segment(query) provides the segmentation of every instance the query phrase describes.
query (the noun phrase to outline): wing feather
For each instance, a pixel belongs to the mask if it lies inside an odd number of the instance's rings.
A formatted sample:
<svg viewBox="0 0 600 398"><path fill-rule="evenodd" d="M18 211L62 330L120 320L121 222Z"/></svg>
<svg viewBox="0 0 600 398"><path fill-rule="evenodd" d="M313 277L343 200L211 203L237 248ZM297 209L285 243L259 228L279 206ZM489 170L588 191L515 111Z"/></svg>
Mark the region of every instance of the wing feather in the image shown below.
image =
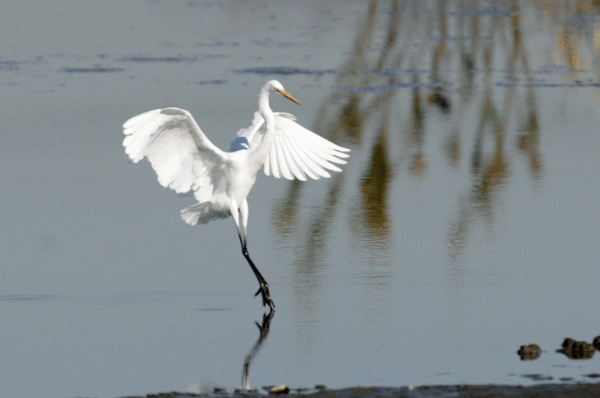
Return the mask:
<svg viewBox="0 0 600 398"><path fill-rule="evenodd" d="M292 152L296 162L310 178L315 179L320 179L319 171L320 167L307 156L304 153L301 146L298 145L293 137L288 137L290 144L293 148Z"/></svg>
<svg viewBox="0 0 600 398"><path fill-rule="evenodd" d="M303 169L305 166L301 159L298 158L295 151L295 144L287 137L283 136L279 139L285 141L282 146L285 157L289 160L288 163L290 169L296 178L302 181L306 181L306 174Z"/></svg>
<svg viewBox="0 0 600 398"><path fill-rule="evenodd" d="M306 180L307 176L313 179L318 179L322 177L327 178L331 176L326 170L341 172L340 168L334 165L347 163L344 159L350 156L346 153L350 150L337 145L314 133L295 122L296 118L292 114L275 112L275 136L273 140L263 167L265 174L280 178ZM260 113L256 112L252 124L248 128L238 131L238 136L243 136L248 139L251 149L255 149L260 145L266 131L264 120Z"/></svg>
<svg viewBox="0 0 600 398"><path fill-rule="evenodd" d="M227 154L212 144L204 134L188 111L177 108L165 108L150 111L134 117L125 122L123 126L125 137L123 143L125 151L135 164L145 157L149 160L157 175L159 183L164 187L170 188L179 193L184 193L194 189L196 198L200 201L206 200L215 194L222 172L220 167L227 159Z"/></svg>
<svg viewBox="0 0 600 398"><path fill-rule="evenodd" d="M259 112L255 112L252 122L250 126L239 130L236 135L238 137L245 137L248 141L250 148L256 148L259 144L262 139L262 134L256 134L261 128L264 129L264 119Z"/></svg>
<svg viewBox="0 0 600 398"><path fill-rule="evenodd" d="M267 159L270 161L271 165L271 173L272 171L274 177L279 178L281 178L280 167L278 163L276 146L275 145L271 145Z"/></svg>
<svg viewBox="0 0 600 398"><path fill-rule="evenodd" d="M264 173L268 176L271 175L270 157L268 155L263 166Z"/></svg>
<svg viewBox="0 0 600 398"><path fill-rule="evenodd" d="M254 115L251 125L249 127L240 129L236 135L239 137L244 137L248 140L250 148L256 148L260 143L265 132L264 119L261 114L257 110ZM295 116L291 114L283 112L278 112L274 113L276 117L287 119L292 121L296 120Z"/></svg>
<svg viewBox="0 0 600 398"><path fill-rule="evenodd" d="M310 177L314 179L319 179L323 177L327 178L331 176L326 172L322 168L318 163L318 161L313 160L313 155L309 152L305 152L304 147L301 145L296 144L296 151L297 156L307 168L313 175Z"/></svg>
<svg viewBox="0 0 600 398"><path fill-rule="evenodd" d="M304 146L298 146L299 151L306 161L310 162L315 173L320 177L316 178L319 179L322 177L326 178L330 178L331 176L326 170L326 168L322 165L326 164L312 151L307 151Z"/></svg>
<svg viewBox="0 0 600 398"><path fill-rule="evenodd" d="M281 173L286 179L290 180L295 179L291 172L288 164L288 160L285 153L285 146L281 144L281 136L276 136L273 143L273 147L276 151L278 159L278 163Z"/></svg>
<svg viewBox="0 0 600 398"><path fill-rule="evenodd" d="M341 170L332 163L343 164L347 162L343 159L350 156L346 153L350 150L339 146L329 141L306 129L293 121L286 119L276 119L276 129L278 134L282 134L292 139L295 145L290 145L289 148L297 153L299 158L303 160L305 164L309 164L314 172L322 177L328 178L331 175L325 170L330 170L340 172Z"/></svg>

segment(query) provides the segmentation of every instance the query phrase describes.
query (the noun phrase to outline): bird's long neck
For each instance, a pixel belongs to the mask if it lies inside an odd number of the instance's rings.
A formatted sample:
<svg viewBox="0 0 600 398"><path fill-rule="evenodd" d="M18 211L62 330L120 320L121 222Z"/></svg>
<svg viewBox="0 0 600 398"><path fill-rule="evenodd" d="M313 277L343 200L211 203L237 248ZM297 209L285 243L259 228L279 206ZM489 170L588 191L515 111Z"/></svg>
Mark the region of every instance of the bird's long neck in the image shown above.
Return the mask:
<svg viewBox="0 0 600 398"><path fill-rule="evenodd" d="M263 117L265 121L265 128L266 130L261 142L258 147L253 152L253 159L258 168L262 167L267 156L270 150L274 134L275 122L275 116L269 105L270 92L266 89L263 88L259 96L259 112Z"/></svg>
<svg viewBox="0 0 600 398"><path fill-rule="evenodd" d="M262 89L259 98L259 111L265 120L266 126L268 129L269 125L274 126L274 119L275 121L274 115L271 109L269 103L270 93L267 89Z"/></svg>

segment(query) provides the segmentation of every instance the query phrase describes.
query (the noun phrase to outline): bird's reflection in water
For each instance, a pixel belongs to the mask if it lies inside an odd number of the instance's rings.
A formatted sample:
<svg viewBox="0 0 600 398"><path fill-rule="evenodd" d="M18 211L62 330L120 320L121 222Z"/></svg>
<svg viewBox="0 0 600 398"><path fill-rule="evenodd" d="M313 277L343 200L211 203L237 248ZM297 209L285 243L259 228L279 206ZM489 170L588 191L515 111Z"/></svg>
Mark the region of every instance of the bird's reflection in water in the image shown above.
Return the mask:
<svg viewBox="0 0 600 398"><path fill-rule="evenodd" d="M255 322L258 328L260 333L258 338L246 356L244 360L241 381L240 387L240 391L250 391L249 378L249 371L250 365L253 359L260 350L269 333L270 329L270 324L276 311L272 310L267 314L263 312L263 317L262 324Z"/></svg>

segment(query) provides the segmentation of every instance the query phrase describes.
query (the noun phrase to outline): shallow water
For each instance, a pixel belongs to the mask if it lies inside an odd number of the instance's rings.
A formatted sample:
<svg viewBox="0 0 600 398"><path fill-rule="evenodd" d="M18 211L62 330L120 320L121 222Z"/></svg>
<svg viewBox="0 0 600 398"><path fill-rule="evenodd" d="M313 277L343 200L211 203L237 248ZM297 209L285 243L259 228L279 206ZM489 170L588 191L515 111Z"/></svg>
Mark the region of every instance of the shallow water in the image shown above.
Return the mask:
<svg viewBox="0 0 600 398"><path fill-rule="evenodd" d="M122 148L122 123L130 117L158 107L176 106L190 110L206 134L218 147L227 148L237 130L250 124L259 88L269 79L278 79L303 106L273 97L272 109L294 113L302 125L352 150L349 164L331 179L298 183L260 176L250 196L249 251L270 285L277 310L248 368L250 388L286 383L291 387L389 386L473 383L532 384L541 381L590 381L598 369L598 358L576 361L556 352L565 337L591 341L600 331L597 315L600 248L598 244L600 148L598 101L599 9L590 2L495 1L403 2L188 2L174 5L168 2L51 2L18 2L4 7L0 20L6 32L0 50L3 133L0 137L0 263L4 272L0 284L0 396L118 396L164 391L211 391L213 387L239 388L245 359L257 342L264 313L259 298L252 298L257 284L241 253L232 220L191 228L180 220L178 210L193 203L192 196L180 196L159 186L148 162L129 164ZM521 362L516 352L521 344L538 343L544 351L538 360Z"/></svg>

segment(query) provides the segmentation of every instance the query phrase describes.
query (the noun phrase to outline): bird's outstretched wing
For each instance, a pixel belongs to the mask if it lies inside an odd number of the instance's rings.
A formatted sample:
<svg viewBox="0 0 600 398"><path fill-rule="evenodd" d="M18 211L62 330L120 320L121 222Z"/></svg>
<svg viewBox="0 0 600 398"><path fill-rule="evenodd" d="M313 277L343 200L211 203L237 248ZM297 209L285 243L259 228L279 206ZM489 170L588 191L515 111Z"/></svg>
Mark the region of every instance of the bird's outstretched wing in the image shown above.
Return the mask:
<svg viewBox="0 0 600 398"><path fill-rule="evenodd" d="M184 193L194 189L196 198L200 201L208 199L215 192L216 184L220 181L221 165L227 158L227 154L215 146L204 134L188 111L177 108L166 108L149 111L134 117L125 122L123 126L125 137L123 144L125 151L135 164L146 156L158 176L158 181L162 186L170 188L179 193Z"/></svg>
<svg viewBox="0 0 600 398"><path fill-rule="evenodd" d="M346 152L351 151L337 145L308 130L295 122L296 118L288 113L281 113L275 112L275 133L273 141L264 165L264 171L266 175L272 175L277 178L283 177L290 180L295 178L304 181L309 177L315 179L330 177L328 170L339 172L343 171L333 163L342 164L348 163L342 159L350 157ZM239 130L236 135L246 137L250 145L250 151L259 146L266 130L264 120L260 113L256 112L252 123L248 128Z"/></svg>

